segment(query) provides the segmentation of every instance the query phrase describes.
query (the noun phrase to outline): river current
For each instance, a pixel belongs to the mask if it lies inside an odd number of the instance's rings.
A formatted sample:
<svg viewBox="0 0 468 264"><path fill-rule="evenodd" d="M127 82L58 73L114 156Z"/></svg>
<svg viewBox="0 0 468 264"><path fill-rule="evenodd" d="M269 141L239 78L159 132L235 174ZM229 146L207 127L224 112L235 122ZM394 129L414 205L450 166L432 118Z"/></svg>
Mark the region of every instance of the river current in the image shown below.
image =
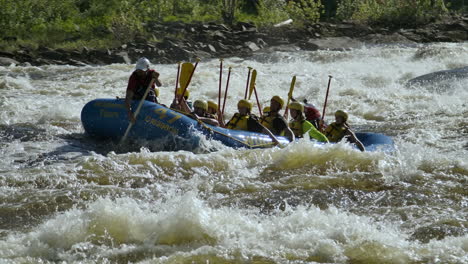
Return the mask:
<svg viewBox="0 0 468 264"><path fill-rule="evenodd" d="M329 74L333 75L326 115L327 121L333 121L333 112L342 108L350 113L349 123L355 130L381 133L391 136L395 140L396 152L361 152L344 143L318 147L304 139L280 149L235 150L205 139L195 152L158 152L158 141L122 148L111 142L96 141L85 134L80 121L80 112L85 103L96 98L124 97L128 78L134 66L121 64L82 67L62 66L0 67L0 263L7 263L296 263L468 263L468 79L456 79L447 84L433 84L415 87L404 86L407 80L430 72L466 66L468 62L468 43L447 43L409 46L375 46L345 51L285 52L278 51L256 55L248 59L232 58L225 60L224 82L228 65L233 67L226 109L228 119L236 109L236 101L243 97L248 65L258 70L257 85L260 102L265 105L273 95L287 96L292 75L298 76L293 96L299 99L305 98L322 109ZM192 99L218 99L219 60L200 61L190 88ZM161 74L161 101L168 104L172 100L177 65L153 64Z"/></svg>

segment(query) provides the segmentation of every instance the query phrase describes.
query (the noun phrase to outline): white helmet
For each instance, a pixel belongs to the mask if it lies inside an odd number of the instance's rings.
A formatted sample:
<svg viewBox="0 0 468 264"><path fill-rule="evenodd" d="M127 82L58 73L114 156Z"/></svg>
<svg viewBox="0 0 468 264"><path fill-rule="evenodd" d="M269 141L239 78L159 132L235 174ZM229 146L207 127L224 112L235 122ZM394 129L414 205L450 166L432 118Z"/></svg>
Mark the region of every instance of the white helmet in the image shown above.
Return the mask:
<svg viewBox="0 0 468 264"><path fill-rule="evenodd" d="M135 70L144 70L144 71L148 70L150 66L150 62L147 58L143 57L139 59L138 60L136 64Z"/></svg>

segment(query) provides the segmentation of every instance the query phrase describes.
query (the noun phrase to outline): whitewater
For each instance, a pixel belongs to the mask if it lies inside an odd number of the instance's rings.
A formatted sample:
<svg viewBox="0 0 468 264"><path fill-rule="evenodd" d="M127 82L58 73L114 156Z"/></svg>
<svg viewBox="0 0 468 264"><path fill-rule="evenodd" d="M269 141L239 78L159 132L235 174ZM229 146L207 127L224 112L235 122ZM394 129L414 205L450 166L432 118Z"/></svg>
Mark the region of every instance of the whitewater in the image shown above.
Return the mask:
<svg viewBox="0 0 468 264"><path fill-rule="evenodd" d="M236 110L236 102L243 97L249 66L257 70L257 90L263 107L274 94L286 98L292 76L297 75L294 97L305 99L322 109L329 75L333 75L325 120L333 121L333 112L341 108L350 114L349 122L354 130L381 133L392 137L397 148L395 152L360 152L345 142L320 146L302 139L283 148L233 150L215 141L203 140L201 147L194 151L162 152L158 142L148 142L122 147L113 142L96 140L86 135L80 121L81 108L95 98L124 98L128 79L135 65L116 64L101 66L0 66L0 263L363 263L468 263L468 79L453 79L449 84L406 86L408 80L427 73L468 66L468 43L441 43L408 46L396 45L380 45L342 51L274 51L256 54L249 58L228 58L224 60L224 82L230 65L232 72L225 113L228 119ZM199 62L190 87L191 99L218 100L219 59L212 59ZM164 65L152 60L153 67L161 73L160 101L171 104L178 65Z"/></svg>

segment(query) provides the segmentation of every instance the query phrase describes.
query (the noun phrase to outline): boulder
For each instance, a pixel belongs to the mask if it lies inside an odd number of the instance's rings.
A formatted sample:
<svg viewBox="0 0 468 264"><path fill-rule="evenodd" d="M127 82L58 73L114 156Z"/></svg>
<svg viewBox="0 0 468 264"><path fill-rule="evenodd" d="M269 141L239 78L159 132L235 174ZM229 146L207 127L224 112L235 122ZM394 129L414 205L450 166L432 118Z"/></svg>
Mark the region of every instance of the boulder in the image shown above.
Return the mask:
<svg viewBox="0 0 468 264"><path fill-rule="evenodd" d="M317 39L309 39L308 43L310 44L308 45L313 45L317 46L317 49L344 50L346 50L354 48L360 48L364 45L361 41L353 39L349 37L327 37L329 38Z"/></svg>
<svg viewBox="0 0 468 264"><path fill-rule="evenodd" d="M246 41L245 46L248 48L252 51L254 52L260 50L260 48L253 42L247 42Z"/></svg>
<svg viewBox="0 0 468 264"><path fill-rule="evenodd" d="M0 66L9 66L13 64L18 66L19 62L13 59L5 57L0 57Z"/></svg>

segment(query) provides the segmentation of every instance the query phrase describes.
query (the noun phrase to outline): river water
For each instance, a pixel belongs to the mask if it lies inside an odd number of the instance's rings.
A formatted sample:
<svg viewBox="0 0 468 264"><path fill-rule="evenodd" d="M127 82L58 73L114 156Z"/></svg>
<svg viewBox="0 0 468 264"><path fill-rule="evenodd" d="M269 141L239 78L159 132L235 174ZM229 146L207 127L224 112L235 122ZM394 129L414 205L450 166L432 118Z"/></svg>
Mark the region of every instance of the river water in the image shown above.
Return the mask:
<svg viewBox="0 0 468 264"><path fill-rule="evenodd" d="M287 96L291 76L297 75L295 98L305 98L322 108L329 74L333 75L326 119L332 122L334 110L343 109L350 113L350 124L355 130L383 133L394 138L397 150L393 153L372 152L361 153L345 143L320 147L304 140L279 148L260 150L235 150L205 139L197 151L157 152L158 142L121 148L110 142L101 142L85 136L80 120L80 112L85 103L96 98L123 97L132 65L87 66L0 67L0 263L35 263L54 262L77 263L442 263L468 263L468 159L468 79L452 81L449 86L405 87L406 80L429 72L466 66L468 59L468 44L447 43L415 46L376 46L347 51L277 52L258 54L249 59L233 58L224 60L224 65L233 67L226 111L229 117L235 110L237 100L243 96L248 65L258 70L257 87L261 103L267 103L273 95ZM191 85L191 98L217 99L219 60L201 61ZM172 98L177 65L155 65L162 74L161 100L167 104Z"/></svg>

